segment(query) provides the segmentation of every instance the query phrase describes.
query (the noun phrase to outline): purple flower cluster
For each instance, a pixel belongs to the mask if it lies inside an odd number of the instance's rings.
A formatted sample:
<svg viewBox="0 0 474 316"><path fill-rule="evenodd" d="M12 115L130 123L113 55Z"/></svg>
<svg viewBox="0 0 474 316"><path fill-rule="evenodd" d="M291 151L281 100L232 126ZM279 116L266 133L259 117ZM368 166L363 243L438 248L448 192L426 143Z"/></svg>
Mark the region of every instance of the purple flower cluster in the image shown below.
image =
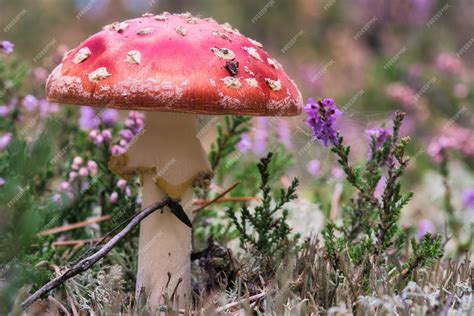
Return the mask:
<svg viewBox="0 0 474 316"><path fill-rule="evenodd" d="M39 112L42 117L46 117L48 114L52 113L56 113L59 111L59 107L57 103L50 103L48 100L44 99L39 99L32 95L26 95L23 99L21 103L24 109L28 112L32 112L36 110L39 110Z"/></svg>
<svg viewBox="0 0 474 316"><path fill-rule="evenodd" d="M382 128L373 128L375 129L370 129L366 130L366 134L369 140L373 140L372 139L373 136L375 138L375 142L376 148L377 149L383 146L387 140L391 138L393 133L389 130Z"/></svg>
<svg viewBox="0 0 474 316"><path fill-rule="evenodd" d="M317 102L310 97L304 111L308 114L307 124L312 130L313 137L317 139L325 146L338 144L336 125L336 120L340 117L342 113L335 104L333 99L326 98Z"/></svg>
<svg viewBox="0 0 474 316"><path fill-rule="evenodd" d="M112 133L111 129L106 129L100 130L99 128L102 121L107 127L113 127L118 121L120 117L119 112L113 109L107 109L97 114L93 108L88 106L82 106L80 110L79 127L83 130L89 130L89 139L95 143L96 145L100 145L109 141L112 139Z"/></svg>
<svg viewBox="0 0 474 316"><path fill-rule="evenodd" d="M442 159L442 150L455 150L459 152L468 157L474 157L474 132L470 129L464 128L456 125L452 125L443 129L442 133L431 141L427 151L432 158L435 162L440 162Z"/></svg>
<svg viewBox="0 0 474 316"><path fill-rule="evenodd" d="M386 90L388 97L405 109L413 109L416 104L416 92L412 88L405 84L397 82L398 83L393 83L389 85Z"/></svg>
<svg viewBox="0 0 474 316"><path fill-rule="evenodd" d="M77 155L73 160L68 175L68 181L62 181L59 186L59 192L67 194L70 198L74 198L74 189L77 188L82 191L87 189L90 185L91 179L98 175L98 167L97 163L93 160L88 160L86 163L83 158ZM53 196L53 200L59 202L61 199L61 195L58 193Z"/></svg>
<svg viewBox="0 0 474 316"><path fill-rule="evenodd" d="M255 120L256 124L252 136L247 133L242 134L240 140L237 145L238 150L242 153L246 153L251 149L255 155L262 156L266 151L270 137L273 133L272 126L270 123L276 122L276 136L278 137L278 141L287 149L293 149L291 130L288 122L282 119L270 119L266 117L260 117Z"/></svg>
<svg viewBox="0 0 474 316"><path fill-rule="evenodd" d="M130 111L127 118L125 122L125 128L120 131L120 139L117 145L112 146L111 151L112 155L118 155L122 154L126 152L129 145L136 135L140 133L144 126L144 114L136 111Z"/></svg>
<svg viewBox="0 0 474 316"><path fill-rule="evenodd" d="M8 41L5 40L0 42L0 49L6 54L11 54L13 52L14 44L9 41Z"/></svg>
<svg viewBox="0 0 474 316"><path fill-rule="evenodd" d="M279 141L284 145L285 149L292 149L293 147L291 131L287 121L283 119L279 119L277 122L277 133Z"/></svg>
<svg viewBox="0 0 474 316"><path fill-rule="evenodd" d="M237 145L238 150L242 153L245 153L249 151L252 147L252 141L248 133L243 133L242 135L241 133L241 138Z"/></svg>
<svg viewBox="0 0 474 316"><path fill-rule="evenodd" d="M120 195L121 194L125 194L125 196L129 196L128 197L132 195L132 192L130 186L129 186L127 181L123 179L119 179L117 183L118 191L114 191L110 194L109 199L109 200L111 204L115 204L118 202Z"/></svg>
<svg viewBox="0 0 474 316"><path fill-rule="evenodd" d="M459 73L462 67L461 59L456 55L455 54L447 53L440 53L436 58L436 66L439 70L449 74L455 74Z"/></svg>

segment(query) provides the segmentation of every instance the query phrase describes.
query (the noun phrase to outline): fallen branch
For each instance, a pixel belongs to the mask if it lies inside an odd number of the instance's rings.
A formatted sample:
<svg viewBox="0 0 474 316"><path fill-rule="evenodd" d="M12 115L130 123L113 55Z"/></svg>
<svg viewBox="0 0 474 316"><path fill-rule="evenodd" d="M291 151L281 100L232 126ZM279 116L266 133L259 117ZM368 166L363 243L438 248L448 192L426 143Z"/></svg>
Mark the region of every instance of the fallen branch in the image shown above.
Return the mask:
<svg viewBox="0 0 474 316"><path fill-rule="evenodd" d="M235 188L240 184L240 182L236 182L230 187L221 193L213 199L205 203L192 211L193 213L198 212L210 205L214 203L220 199L225 195L231 191Z"/></svg>
<svg viewBox="0 0 474 316"><path fill-rule="evenodd" d="M99 250L93 254L79 261L72 268L66 268L63 274L55 278L47 283L37 291L26 299L21 305L24 309L45 294L64 283L67 280L78 274L87 270L98 261L107 255L118 242L125 238L127 234L131 232L142 220L157 210L161 209L170 204L173 200L167 198L162 201L155 203L137 213L124 228L111 239Z"/></svg>
<svg viewBox="0 0 474 316"><path fill-rule="evenodd" d="M247 197L243 196L245 197L237 197L219 198L218 200L214 201L214 203L218 203L237 202L246 202L257 201L261 200L260 198L256 197ZM195 205L199 205L200 206L208 203L212 200L196 200L192 203Z"/></svg>
<svg viewBox="0 0 474 316"><path fill-rule="evenodd" d="M38 235L42 237L62 232L68 231L79 228L87 226L104 221L105 221L111 218L111 216L109 215L104 215L104 216L93 218L87 219L87 220L72 224L57 227L47 230L41 231Z"/></svg>
<svg viewBox="0 0 474 316"><path fill-rule="evenodd" d="M69 246L74 246L88 244L96 243L97 241L101 241L104 239L101 237L98 237L94 238L78 240L68 240L56 241L52 243L53 248L54 247Z"/></svg>
<svg viewBox="0 0 474 316"><path fill-rule="evenodd" d="M268 294L267 292L264 292L257 294L241 300L227 304L218 308L213 312L217 313L215 314L223 312L228 309L234 307L238 306L246 302L251 302L260 298L264 297Z"/></svg>

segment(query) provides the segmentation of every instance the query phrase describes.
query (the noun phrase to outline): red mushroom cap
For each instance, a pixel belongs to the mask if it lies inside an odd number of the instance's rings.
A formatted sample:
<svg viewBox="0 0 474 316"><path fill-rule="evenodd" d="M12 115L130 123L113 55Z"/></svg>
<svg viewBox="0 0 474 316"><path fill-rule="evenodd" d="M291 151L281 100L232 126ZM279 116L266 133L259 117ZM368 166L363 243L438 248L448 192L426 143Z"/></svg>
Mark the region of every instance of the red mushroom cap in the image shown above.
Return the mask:
<svg viewBox="0 0 474 316"><path fill-rule="evenodd" d="M284 71L279 63L263 50L261 44L242 35L227 24L220 25L212 19L200 19L188 14L165 14L159 15L146 14L142 17L109 25L66 54L61 64L52 72L47 83L47 97L52 101L75 104L83 104L121 109L206 114L232 114L278 116L299 115L303 106L301 94L295 84Z"/></svg>

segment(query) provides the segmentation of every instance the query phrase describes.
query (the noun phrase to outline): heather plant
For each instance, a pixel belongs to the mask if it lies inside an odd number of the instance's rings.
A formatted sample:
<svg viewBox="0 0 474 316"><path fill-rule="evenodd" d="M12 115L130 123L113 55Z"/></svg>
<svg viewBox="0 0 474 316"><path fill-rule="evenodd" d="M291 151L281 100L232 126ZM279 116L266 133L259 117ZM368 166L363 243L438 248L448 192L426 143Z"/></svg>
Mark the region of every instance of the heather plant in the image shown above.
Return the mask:
<svg viewBox="0 0 474 316"><path fill-rule="evenodd" d="M254 207L252 211L244 204L239 212L233 208L229 208L226 212L239 233L240 246L246 251L253 253L258 257L262 256L268 263L269 267L276 267L280 261L292 251L299 237L298 234L292 236L290 227L287 222L288 214L288 210L284 208L285 204L297 198L296 191L299 182L296 177L287 189L280 189L279 198L272 197L270 183L272 178L269 169L273 154L269 153L266 157L262 158L257 166L260 176L261 204Z"/></svg>

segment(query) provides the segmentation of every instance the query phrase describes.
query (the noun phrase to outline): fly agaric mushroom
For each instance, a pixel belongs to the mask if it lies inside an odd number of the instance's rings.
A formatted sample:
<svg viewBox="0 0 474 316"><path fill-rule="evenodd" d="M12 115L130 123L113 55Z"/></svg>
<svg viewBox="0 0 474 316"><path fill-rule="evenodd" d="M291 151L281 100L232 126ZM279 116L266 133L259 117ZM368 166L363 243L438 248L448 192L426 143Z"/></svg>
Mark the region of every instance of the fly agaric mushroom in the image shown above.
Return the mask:
<svg viewBox="0 0 474 316"><path fill-rule="evenodd" d="M188 14L173 14L165 13L160 15L147 14L142 17L109 25L68 53L48 78L47 95L50 101L74 104L86 104L98 107L145 111L145 129L131 143L126 153L111 158L108 168L126 179L139 174L143 188L143 208L168 196L181 202L188 217L192 219L190 209L193 186L209 185L212 174L206 155L196 134L196 114L216 115L290 116L298 115L303 107L301 95L295 84L286 74L279 63L264 51L261 44L244 36L227 24L218 24L214 19L200 19ZM172 291L178 286L177 292L182 301L189 296L191 286L190 265L190 255L192 246L191 229L178 220L169 210L151 215L141 223L139 245L138 286L143 287L152 307L157 307L166 286Z"/></svg>

